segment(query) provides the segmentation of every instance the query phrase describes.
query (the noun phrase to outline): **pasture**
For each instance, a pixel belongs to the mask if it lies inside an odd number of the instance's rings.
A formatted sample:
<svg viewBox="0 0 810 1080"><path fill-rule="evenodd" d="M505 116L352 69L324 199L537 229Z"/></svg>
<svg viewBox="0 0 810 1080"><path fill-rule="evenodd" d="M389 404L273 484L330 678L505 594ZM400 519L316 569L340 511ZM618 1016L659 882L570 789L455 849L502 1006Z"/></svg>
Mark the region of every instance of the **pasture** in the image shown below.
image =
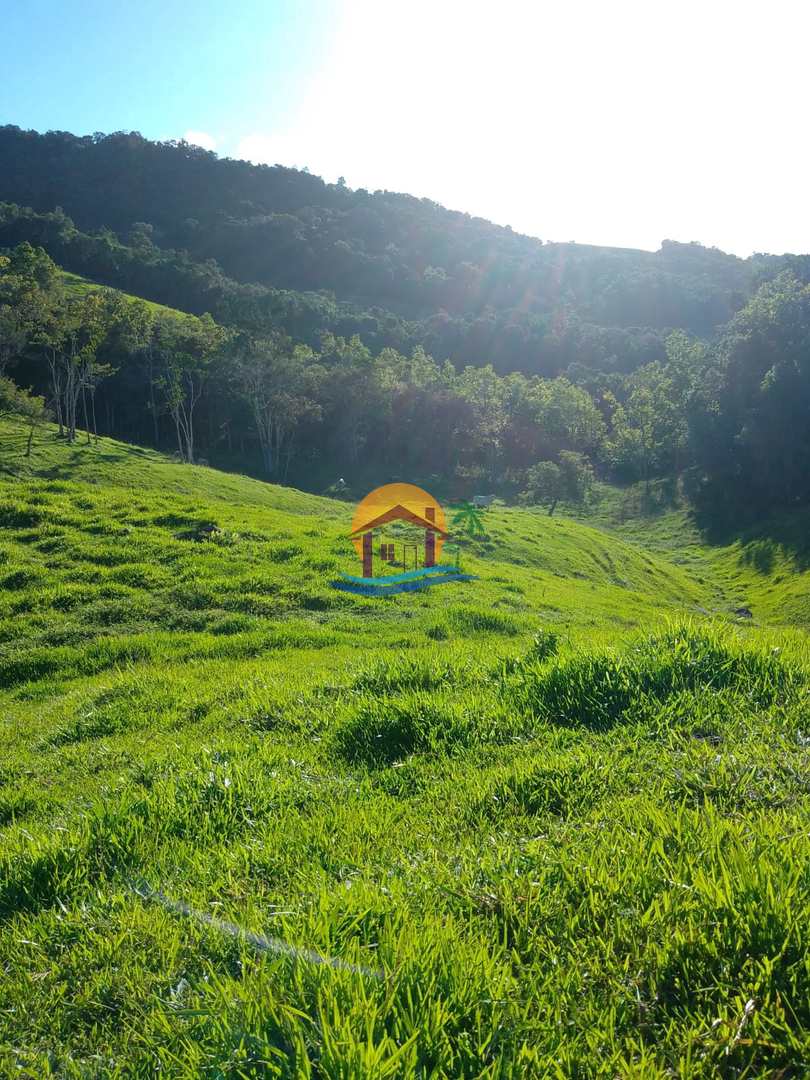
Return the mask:
<svg viewBox="0 0 810 1080"><path fill-rule="evenodd" d="M807 572L788 544L766 551L755 537L712 549L675 519L595 524L497 505L486 511L487 535L466 544L463 568L478 579L380 600L341 593L328 584L339 571L358 572L347 535L352 505L171 460L112 440L66 447L47 430L24 460L25 430L7 422L0 429L0 1068L7 1077L175 1077L800 1077L810 1072L810 722ZM730 615L750 602L754 620Z"/></svg>

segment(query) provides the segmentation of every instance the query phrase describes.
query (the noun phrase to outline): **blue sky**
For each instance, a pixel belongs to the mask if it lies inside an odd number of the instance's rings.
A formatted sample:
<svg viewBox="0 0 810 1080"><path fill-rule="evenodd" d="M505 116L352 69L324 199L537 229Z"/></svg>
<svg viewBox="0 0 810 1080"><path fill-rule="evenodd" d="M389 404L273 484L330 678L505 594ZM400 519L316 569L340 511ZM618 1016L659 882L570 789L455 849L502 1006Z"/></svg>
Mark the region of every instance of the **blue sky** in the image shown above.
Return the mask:
<svg viewBox="0 0 810 1080"><path fill-rule="evenodd" d="M350 186L407 191L547 239L657 249L662 239L695 240L746 256L753 251L810 251L806 177L810 174L806 78L810 4L793 0L474 0L129 0L4 0L0 122L80 133L136 129L149 138L186 138L226 156L303 167L332 181L343 175Z"/></svg>
<svg viewBox="0 0 810 1080"><path fill-rule="evenodd" d="M82 134L98 131L137 130L148 138L176 138L191 130L221 133L223 141L235 143L240 131L273 130L282 123L291 104L302 97L311 74L322 63L337 16L338 6L316 0L185 0L7 0L3 6L4 70L0 92L0 119L25 128L67 130Z"/></svg>

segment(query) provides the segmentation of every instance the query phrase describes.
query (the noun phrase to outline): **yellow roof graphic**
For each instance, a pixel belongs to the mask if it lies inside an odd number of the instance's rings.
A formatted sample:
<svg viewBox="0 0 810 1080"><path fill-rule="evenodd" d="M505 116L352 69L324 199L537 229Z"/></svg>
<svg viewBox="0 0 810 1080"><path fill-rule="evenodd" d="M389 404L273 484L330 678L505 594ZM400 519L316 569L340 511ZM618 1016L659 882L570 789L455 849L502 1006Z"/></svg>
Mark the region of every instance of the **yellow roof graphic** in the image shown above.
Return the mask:
<svg viewBox="0 0 810 1080"><path fill-rule="evenodd" d="M393 483L379 487L368 494L358 505L352 523L351 534L355 546L360 554L362 542L358 534L373 526L381 518L386 518L389 511L401 508L421 521L429 520L429 511L433 509L433 520L439 533L447 534L446 520L440 504L428 493L415 485L403 483ZM440 534L437 538L437 544L442 543ZM404 521L409 519L403 515Z"/></svg>

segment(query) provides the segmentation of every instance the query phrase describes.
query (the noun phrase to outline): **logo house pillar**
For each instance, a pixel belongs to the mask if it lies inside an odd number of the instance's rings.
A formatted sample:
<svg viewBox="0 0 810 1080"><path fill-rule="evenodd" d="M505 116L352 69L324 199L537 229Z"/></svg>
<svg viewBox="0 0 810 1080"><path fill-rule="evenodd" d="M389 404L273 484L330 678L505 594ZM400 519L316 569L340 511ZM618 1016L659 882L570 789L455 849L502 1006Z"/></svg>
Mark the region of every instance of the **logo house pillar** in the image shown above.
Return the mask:
<svg viewBox="0 0 810 1080"><path fill-rule="evenodd" d="M425 550L424 563L425 567L431 567L435 566L435 532L431 530L426 530L425 535ZM431 522L435 521L435 507L425 507L425 518Z"/></svg>
<svg viewBox="0 0 810 1080"><path fill-rule="evenodd" d="M363 572L362 577L369 578L373 577L373 533L369 531L362 535L362 552Z"/></svg>

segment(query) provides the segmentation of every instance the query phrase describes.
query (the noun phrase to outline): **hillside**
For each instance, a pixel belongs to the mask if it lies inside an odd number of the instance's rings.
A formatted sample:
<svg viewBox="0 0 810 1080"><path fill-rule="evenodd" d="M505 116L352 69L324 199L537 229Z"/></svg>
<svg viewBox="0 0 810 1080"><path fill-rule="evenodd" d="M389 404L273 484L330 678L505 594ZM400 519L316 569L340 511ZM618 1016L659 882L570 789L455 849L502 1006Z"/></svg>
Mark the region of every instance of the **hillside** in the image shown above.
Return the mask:
<svg viewBox="0 0 810 1080"><path fill-rule="evenodd" d="M157 614L158 622L185 575L198 583L218 545L174 541L174 536L211 520L222 530L228 550L229 582L216 576L201 592L211 600L223 591L236 594L223 609L189 597L188 620L215 624L229 609L247 612L246 627L260 627L271 613L300 616L322 608L354 611L355 602L325 588L331 575L354 566L354 553L345 540L352 514L352 505L201 467L184 469L156 452L104 439L98 445L60 446L49 434L38 440L31 461L22 458L27 431L6 423L0 443L0 457L14 503L5 510L7 525L20 521L23 534L34 525L45 526L57 556L64 543L85 562L118 565L114 549L131 554L134 539L146 545L134 563L152 565L170 545L174 550L173 573L161 579L168 590ZM486 539L470 542L469 569L482 578L476 593L476 609L501 611L508 638L517 632L517 617L529 627L539 625L538 617L561 622L574 633L602 624L633 625L654 615L662 599L679 613L709 600L710 586L700 587L673 564L582 524L548 517L545 513L504 507L491 511ZM35 559L37 588L60 590L72 581L75 567L70 558L59 560L61 572L45 571L47 560ZM359 618L345 612L341 622L348 642L369 629L367 612L379 610L379 605L359 602ZM422 596L412 599L412 618L428 627L445 604ZM70 542L64 528L71 523L71 505L88 503L75 521L83 534ZM255 580L256 597L243 594L250 570L268 564ZM269 581L285 580L261 600L266 574ZM150 502L131 514L133 492ZM153 599L158 580L146 573ZM475 613L459 617L462 624L474 622ZM126 612L128 594L123 590L121 612ZM262 618L251 623L251 605ZM136 618L143 615L134 602Z"/></svg>
<svg viewBox="0 0 810 1080"><path fill-rule="evenodd" d="M760 520L741 528L712 528L710 519L701 521L688 506L644 514L642 486L617 488L601 484L587 508L568 508L578 519L638 545L683 569L690 579L711 583L714 598L709 610L711 614L725 614L741 607L749 608L757 620L769 625L810 627L810 552L808 511L801 509Z"/></svg>
<svg viewBox="0 0 810 1080"><path fill-rule="evenodd" d="M233 278L297 290L330 289L342 298L387 307L417 318L442 308L452 314L525 305L528 310L546 311L570 298L585 319L607 325L691 326L686 311L705 329L730 318L733 294L746 291L751 275L743 260L718 252L672 243L656 256L642 251L559 244L544 247L539 241L423 199L386 191L355 191L301 171L229 160L186 144L152 143L135 133L80 137L62 133L36 134L8 126L0 129L0 199L47 212L60 205L83 230L110 228L123 238L137 222L152 225L158 245L186 249L197 259L215 258Z"/></svg>
<svg viewBox="0 0 810 1080"><path fill-rule="evenodd" d="M350 190L295 171L224 160L184 143L152 143L136 134L85 137L0 128L0 200L0 231L0 375L46 400L72 439L79 427L322 493L345 481L354 494L404 475L455 501L488 490L508 501L551 506L557 498L581 501L595 479L621 484L665 480L680 485L706 536L722 531L730 544L765 522L810 506L810 352L810 263L807 256L754 256L744 261L698 245L665 242L657 253L573 245L550 245L408 196ZM92 289L103 284L117 293L94 298Z"/></svg>
<svg viewBox="0 0 810 1080"><path fill-rule="evenodd" d="M662 357L664 337L673 327L708 338L740 309L759 283L797 260L760 256L745 260L696 244L665 241L657 253L579 244L548 244L426 200L388 191L352 190L300 171L225 159L184 143L153 143L132 132L78 137L62 131L40 134L10 126L0 127L0 200L41 214L61 213L63 223L18 219L6 242L38 242L69 269L175 307L246 323L264 310L297 337L311 342L320 329L360 334L369 345L409 348L419 343L439 359L554 375L576 365L623 372ZM76 228L88 235L80 244L64 240ZM104 241L91 260L91 233Z"/></svg>
<svg viewBox="0 0 810 1080"><path fill-rule="evenodd" d="M807 701L810 655L804 627L807 572L783 550L746 560L744 547L678 546L676 518L593 525L503 505L486 512L486 536L467 545L463 564L478 580L381 601L336 593L328 581L356 561L346 537L353 505L169 459L113 440L65 445L47 428L24 458L24 426L0 421L0 722L5 753L0 768L0 1072L59 1077L235 1076L801 1076L810 1066L805 927L810 916ZM756 583L771 605L749 621L730 620L727 606Z"/></svg>
<svg viewBox="0 0 810 1080"><path fill-rule="evenodd" d="M60 277L68 296L79 298L108 287L77 274L61 270ZM157 315L183 318L187 313L149 300L126 293L121 290L116 290L126 301L141 303Z"/></svg>

